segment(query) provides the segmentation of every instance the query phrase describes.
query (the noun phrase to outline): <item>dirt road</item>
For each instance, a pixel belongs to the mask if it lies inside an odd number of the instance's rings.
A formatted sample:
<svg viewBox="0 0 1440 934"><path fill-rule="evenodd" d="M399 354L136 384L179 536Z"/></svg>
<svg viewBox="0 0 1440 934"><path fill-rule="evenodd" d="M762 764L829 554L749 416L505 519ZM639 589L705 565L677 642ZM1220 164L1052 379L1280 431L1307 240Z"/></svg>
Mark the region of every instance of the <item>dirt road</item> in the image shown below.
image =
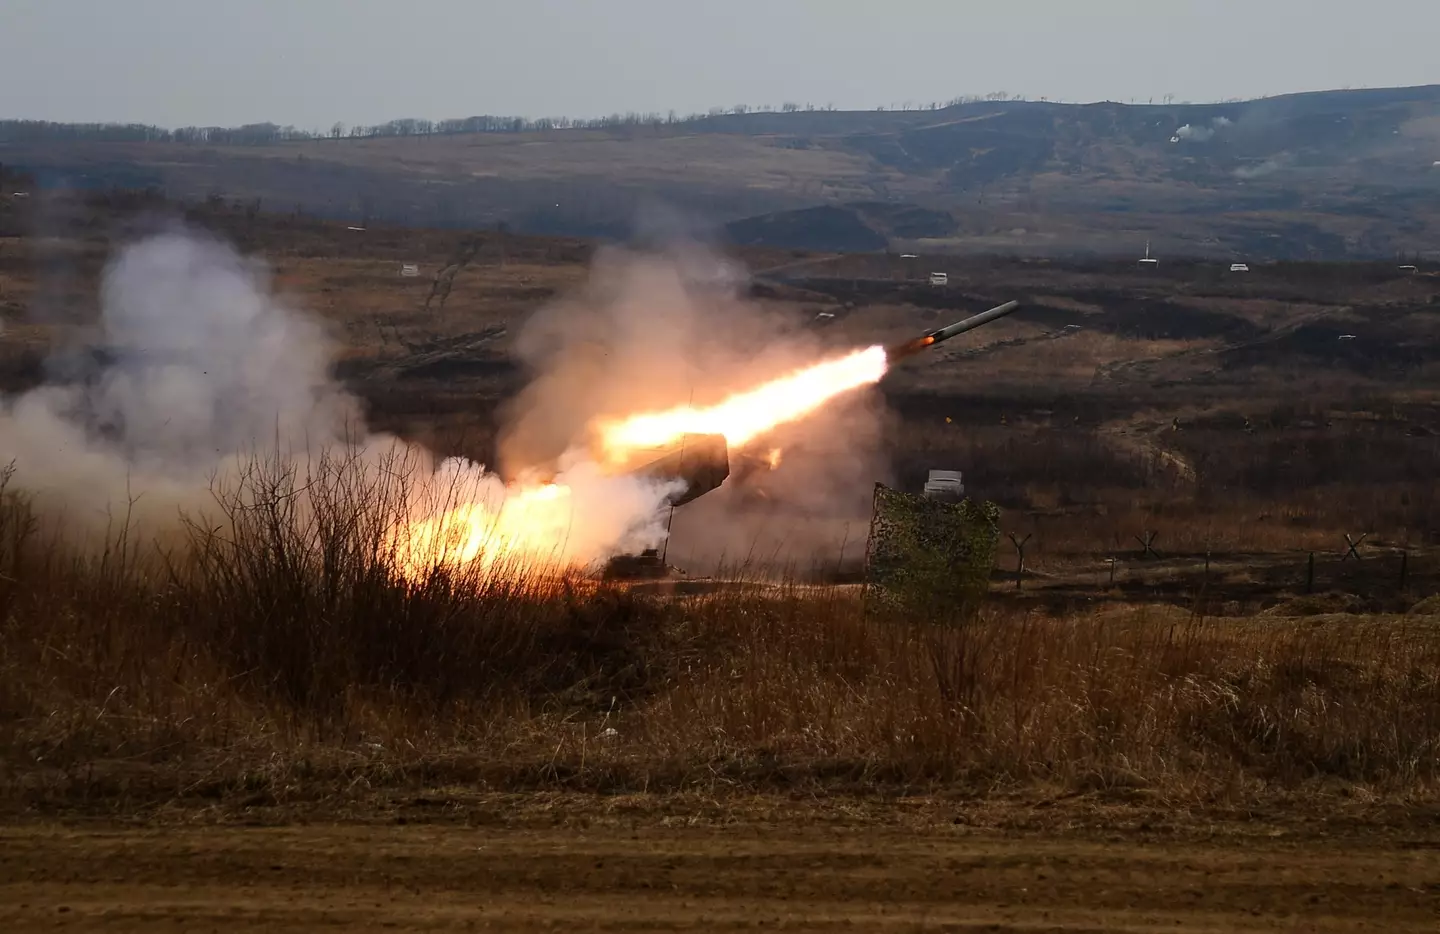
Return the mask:
<svg viewBox="0 0 1440 934"><path fill-rule="evenodd" d="M1424 842L1233 839L1228 843L1024 836L939 824L928 830L845 826L672 826L651 821L644 826L521 828L378 824L176 828L36 825L0 828L0 930L212 931L525 930L562 926L575 930L724 930L784 927L789 930L1266 931L1440 930L1440 848Z"/></svg>

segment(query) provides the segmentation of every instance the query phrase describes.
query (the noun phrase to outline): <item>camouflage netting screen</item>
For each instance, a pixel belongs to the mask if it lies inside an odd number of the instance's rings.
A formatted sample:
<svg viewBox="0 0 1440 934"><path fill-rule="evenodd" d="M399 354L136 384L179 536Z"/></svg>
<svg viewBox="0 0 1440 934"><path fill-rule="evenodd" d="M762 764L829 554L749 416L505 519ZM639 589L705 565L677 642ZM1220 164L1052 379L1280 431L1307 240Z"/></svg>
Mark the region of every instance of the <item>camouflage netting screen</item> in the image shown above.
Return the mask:
<svg viewBox="0 0 1440 934"><path fill-rule="evenodd" d="M986 594L999 536L999 508L992 503L950 502L897 491L876 483L871 529L867 548L866 579L867 604L879 609L948 617L969 612L975 608Z"/></svg>

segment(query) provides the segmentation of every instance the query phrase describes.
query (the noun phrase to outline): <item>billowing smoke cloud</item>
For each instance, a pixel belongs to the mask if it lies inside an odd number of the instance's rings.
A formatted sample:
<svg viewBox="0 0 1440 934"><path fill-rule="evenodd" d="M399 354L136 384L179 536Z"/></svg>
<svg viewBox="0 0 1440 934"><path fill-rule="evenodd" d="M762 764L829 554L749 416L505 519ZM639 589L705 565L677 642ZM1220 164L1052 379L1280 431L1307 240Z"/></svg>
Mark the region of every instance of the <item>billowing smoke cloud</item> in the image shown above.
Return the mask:
<svg viewBox="0 0 1440 934"><path fill-rule="evenodd" d="M245 263L219 243L194 234L167 233L125 249L106 271L102 288L101 343L82 367L71 361L62 369L75 378L5 400L0 417L0 461L15 463L18 484L51 505L66 507L71 522L105 516L135 499L149 516L205 505L209 477L224 470L233 458L267 445L290 456L337 442L358 410L352 399L328 380L329 347L319 326L270 297L262 268Z"/></svg>
<svg viewBox="0 0 1440 934"><path fill-rule="evenodd" d="M86 394L84 409L99 430L122 441L128 460L143 469L188 471L212 463L216 453L231 453L274 438L284 452L341 442L345 427L359 418L355 401L329 378L330 347L317 322L294 311L272 296L263 266L244 262L219 242L169 233L122 252L103 282L102 305L109 363Z"/></svg>
<svg viewBox="0 0 1440 934"><path fill-rule="evenodd" d="M812 344L778 340L783 326L756 307L736 300L742 270L705 250L681 248L663 256L617 250L601 251L584 290L537 312L519 333L513 350L536 376L521 394L504 408L506 427L500 438L501 465L510 473L558 457L564 450L586 443L585 431L599 416L621 416L640 411L668 408L691 399L700 403L805 362L813 362L820 350Z"/></svg>
<svg viewBox="0 0 1440 934"><path fill-rule="evenodd" d="M1172 142L1206 142L1213 138L1219 130L1231 125L1231 121L1227 117L1222 116L1214 119L1209 126L1185 124L1178 128L1172 136Z"/></svg>
<svg viewBox="0 0 1440 934"><path fill-rule="evenodd" d="M99 531L121 514L134 523L174 527L182 512L193 515L214 507L214 493L260 456L302 466L339 447L352 460L375 465L400 461L413 468L415 501L480 500L498 505L507 493L499 477L466 460L435 461L427 451L365 430L357 403L331 376L332 347L322 326L274 294L264 268L209 237L186 231L153 236L122 250L105 273L101 295L100 344L85 367L65 366L71 377L0 402L0 464L14 463L13 483L33 495L45 515L63 513L66 529ZM563 557L582 562L657 543L663 534L659 508L667 490L652 482L606 475L580 457L569 456L557 481L572 488L566 504Z"/></svg>
<svg viewBox="0 0 1440 934"><path fill-rule="evenodd" d="M510 475L586 444L586 431L597 419L688 403L704 405L834 353L797 319L742 298L743 270L712 252L690 244L661 254L611 250L600 253L585 290L534 315L517 337L515 352L538 375L507 407L500 442L501 467ZM874 481L888 479L889 465L880 453L884 411L874 393L860 391L824 406L798 423L782 427L732 454L732 478L721 489L676 510L669 559L692 571L709 572L716 562L806 566L860 555ZM781 452L779 469L759 472L760 483L741 481L747 459L767 456L772 449Z"/></svg>

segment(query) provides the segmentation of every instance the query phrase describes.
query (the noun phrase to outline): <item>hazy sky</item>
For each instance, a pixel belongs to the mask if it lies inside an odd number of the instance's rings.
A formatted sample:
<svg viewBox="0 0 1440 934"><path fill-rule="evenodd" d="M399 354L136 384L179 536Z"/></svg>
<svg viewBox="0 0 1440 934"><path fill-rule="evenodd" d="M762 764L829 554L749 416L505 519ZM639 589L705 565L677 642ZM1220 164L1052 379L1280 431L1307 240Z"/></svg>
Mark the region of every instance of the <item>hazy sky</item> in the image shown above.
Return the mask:
<svg viewBox="0 0 1440 934"><path fill-rule="evenodd" d="M1214 99L1324 88L1440 83L1440 3L1430 0L668 0L0 0L0 116L80 121L138 121L169 126L270 121L317 129L335 122L372 123L403 116L438 118L488 114L596 116L618 111L694 111L716 106L792 102L867 108L999 90L1066 100Z"/></svg>

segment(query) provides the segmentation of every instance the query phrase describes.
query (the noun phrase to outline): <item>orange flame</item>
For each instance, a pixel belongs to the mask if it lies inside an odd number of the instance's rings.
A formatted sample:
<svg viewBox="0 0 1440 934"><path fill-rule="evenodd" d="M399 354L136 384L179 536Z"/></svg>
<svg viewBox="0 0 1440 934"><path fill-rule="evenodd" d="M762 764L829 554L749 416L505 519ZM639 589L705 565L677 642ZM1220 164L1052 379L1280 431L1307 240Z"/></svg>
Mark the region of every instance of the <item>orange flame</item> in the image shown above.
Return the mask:
<svg viewBox="0 0 1440 934"><path fill-rule="evenodd" d="M737 393L709 407L682 406L662 411L635 415L624 419L601 422L597 435L602 459L612 465L624 464L636 450L665 446L688 434L723 434L731 448L739 447L777 426L801 419L838 395L858 387L878 382L887 369L886 353L882 346L875 346L807 367L745 391Z"/></svg>
<svg viewBox="0 0 1440 934"><path fill-rule="evenodd" d="M575 518L575 491L565 484L528 482L488 491L493 495L448 508L431 510L420 518L399 525L386 541L396 570L415 581L437 568L472 568L480 572L526 575L558 569L580 556L571 553L571 526ZM612 469L626 463L639 450L664 446L687 434L723 434L731 447L739 447L775 427L802 418L844 392L879 381L888 366L884 347L876 346L804 368L704 407L684 406L600 423L598 433L600 463ZM781 449L771 449L766 458L773 469L780 464Z"/></svg>
<svg viewBox="0 0 1440 934"><path fill-rule="evenodd" d="M571 489L563 485L548 484L511 490L498 505L487 502L469 502L394 529L388 542L396 568L407 578L418 579L434 568L458 568L477 562L479 571L498 569L521 572L558 566L566 559L565 548L572 518Z"/></svg>

